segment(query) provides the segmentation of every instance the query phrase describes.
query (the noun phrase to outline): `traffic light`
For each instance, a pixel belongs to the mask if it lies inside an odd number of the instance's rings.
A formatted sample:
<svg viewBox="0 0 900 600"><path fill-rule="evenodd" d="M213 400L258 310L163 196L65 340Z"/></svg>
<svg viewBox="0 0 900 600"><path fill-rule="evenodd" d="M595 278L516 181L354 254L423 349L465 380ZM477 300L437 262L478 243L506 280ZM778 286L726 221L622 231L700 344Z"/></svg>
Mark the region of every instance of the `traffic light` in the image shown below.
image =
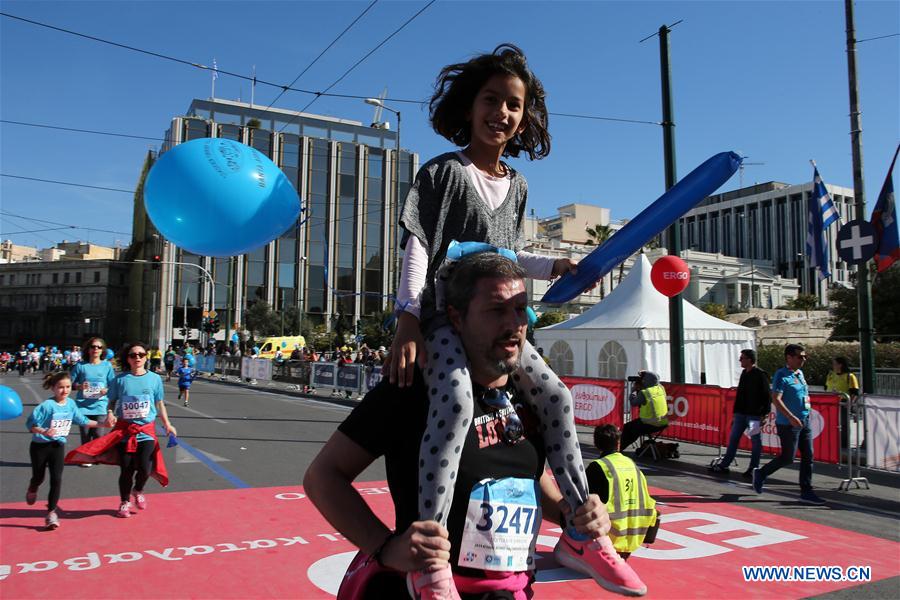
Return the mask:
<svg viewBox="0 0 900 600"><path fill-rule="evenodd" d="M180 331L183 339L187 339L188 334L188 330L187 327L182 327Z"/></svg>
<svg viewBox="0 0 900 600"><path fill-rule="evenodd" d="M217 333L220 329L220 321L218 317L215 317L208 320L208 332L213 335Z"/></svg>
<svg viewBox="0 0 900 600"><path fill-rule="evenodd" d="M153 270L159 270L160 268L162 256L157 254L152 257L152 266Z"/></svg>

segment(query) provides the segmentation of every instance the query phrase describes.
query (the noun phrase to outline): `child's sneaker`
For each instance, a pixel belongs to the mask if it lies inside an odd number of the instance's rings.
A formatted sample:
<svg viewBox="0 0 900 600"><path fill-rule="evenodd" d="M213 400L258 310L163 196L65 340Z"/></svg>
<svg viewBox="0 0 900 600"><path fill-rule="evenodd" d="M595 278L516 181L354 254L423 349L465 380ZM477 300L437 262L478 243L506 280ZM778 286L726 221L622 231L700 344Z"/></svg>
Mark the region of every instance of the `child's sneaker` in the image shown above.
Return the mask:
<svg viewBox="0 0 900 600"><path fill-rule="evenodd" d="M131 502L125 501L120 504L120 508L117 512L117 516L121 518L131 518L131 513L130 509L131 507Z"/></svg>
<svg viewBox="0 0 900 600"><path fill-rule="evenodd" d="M53 530L59 527L59 521L57 513L54 511L50 511L47 515L45 520L46 528L49 530Z"/></svg>
<svg viewBox="0 0 900 600"><path fill-rule="evenodd" d="M37 488L33 488L29 487L27 490L25 498L28 505L34 505L36 501L37 497Z"/></svg>
<svg viewBox="0 0 900 600"><path fill-rule="evenodd" d="M608 536L603 536L595 540L577 540L564 531L554 550L554 556L559 564L589 576L606 590L624 595L639 596L646 594L647 588L630 566L619 556Z"/></svg>
<svg viewBox="0 0 900 600"><path fill-rule="evenodd" d="M134 492L133 497L134 503L139 510L145 510L147 506L146 499L142 492Z"/></svg>
<svg viewBox="0 0 900 600"><path fill-rule="evenodd" d="M412 598L419 600L461 600L456 588L451 569L449 565L444 568L434 572L420 571L414 571L407 573L407 588Z"/></svg>

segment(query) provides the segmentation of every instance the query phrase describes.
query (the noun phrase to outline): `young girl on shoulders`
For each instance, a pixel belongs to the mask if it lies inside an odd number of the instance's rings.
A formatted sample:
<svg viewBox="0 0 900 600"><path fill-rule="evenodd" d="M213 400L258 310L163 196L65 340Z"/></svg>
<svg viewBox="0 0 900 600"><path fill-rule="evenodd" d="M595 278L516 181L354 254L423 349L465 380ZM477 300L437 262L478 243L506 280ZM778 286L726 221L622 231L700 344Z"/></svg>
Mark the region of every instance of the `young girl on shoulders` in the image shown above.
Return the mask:
<svg viewBox="0 0 900 600"><path fill-rule="evenodd" d="M69 396L72 386L70 373L63 371L48 374L44 377L43 388L52 391L53 397L36 406L26 422L27 428L33 435L30 447L30 455L33 473L26 494L26 503L32 505L36 502L38 488L42 484L47 470L50 472L50 488L48 496L48 511L45 521L47 529L56 529L59 525L57 506L60 497L65 454L66 441L72 424L94 428L99 425L96 421L88 419Z"/></svg>
<svg viewBox="0 0 900 600"><path fill-rule="evenodd" d="M446 525L461 455L455 453L456 444L442 443L434 453L434 440L465 439L475 409L464 347L443 313L439 279L451 242L481 242L512 251L531 278L550 279L575 269L575 261L535 255L522 250L527 188L525 178L501 159L525 154L531 160L549 155L550 143L544 87L531 71L520 48L504 43L490 53L442 69L430 105L431 124L436 132L462 149L437 156L421 167L405 201L399 222L407 234L398 301L402 309L390 355L389 378L401 387L412 384L415 363L422 368L429 391L429 417L419 459L419 517ZM542 421L541 429L549 463L573 515L588 497L588 489L575 429L571 393L526 341L521 363L512 380ZM558 560L593 577L602 586L615 592L639 595L647 590L640 580L616 554L607 536L587 540L569 523L555 552ZM429 582L453 580L440 574L419 572L408 577L417 598L445 597L447 590L437 589Z"/></svg>

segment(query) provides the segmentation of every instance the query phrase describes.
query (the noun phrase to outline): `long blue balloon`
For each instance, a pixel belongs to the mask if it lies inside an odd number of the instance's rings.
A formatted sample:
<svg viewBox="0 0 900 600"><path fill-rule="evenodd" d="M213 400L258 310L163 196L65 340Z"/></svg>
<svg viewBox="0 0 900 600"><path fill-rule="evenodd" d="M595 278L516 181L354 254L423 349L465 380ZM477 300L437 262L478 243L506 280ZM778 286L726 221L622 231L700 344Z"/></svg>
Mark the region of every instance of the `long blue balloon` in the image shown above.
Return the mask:
<svg viewBox="0 0 900 600"><path fill-rule="evenodd" d="M593 285L655 236L659 234L702 200L724 184L738 169L742 160L735 152L722 152L711 157L686 176L596 249L578 263L578 274L567 273L551 286L541 301L552 304L561 304L571 300Z"/></svg>

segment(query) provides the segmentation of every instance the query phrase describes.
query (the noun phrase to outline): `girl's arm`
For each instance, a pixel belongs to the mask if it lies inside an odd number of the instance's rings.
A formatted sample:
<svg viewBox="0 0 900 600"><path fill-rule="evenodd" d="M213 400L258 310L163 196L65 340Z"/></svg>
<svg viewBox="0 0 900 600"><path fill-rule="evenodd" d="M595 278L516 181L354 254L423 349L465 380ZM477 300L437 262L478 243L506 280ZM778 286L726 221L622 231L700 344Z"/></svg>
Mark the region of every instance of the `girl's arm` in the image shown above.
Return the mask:
<svg viewBox="0 0 900 600"><path fill-rule="evenodd" d="M414 369L416 362L423 369L427 361L419 317L421 293L426 283L428 258L426 250L416 236L410 236L407 242L405 257L402 269L400 286L398 292L398 305L404 307L398 319L398 326L385 365L388 371L390 382L402 387L412 385Z"/></svg>
<svg viewBox="0 0 900 600"><path fill-rule="evenodd" d="M171 433L177 435L177 431L175 427L171 423L167 414L165 404L163 400L159 400L157 403L157 409L160 416L164 424L166 430L166 434Z"/></svg>

